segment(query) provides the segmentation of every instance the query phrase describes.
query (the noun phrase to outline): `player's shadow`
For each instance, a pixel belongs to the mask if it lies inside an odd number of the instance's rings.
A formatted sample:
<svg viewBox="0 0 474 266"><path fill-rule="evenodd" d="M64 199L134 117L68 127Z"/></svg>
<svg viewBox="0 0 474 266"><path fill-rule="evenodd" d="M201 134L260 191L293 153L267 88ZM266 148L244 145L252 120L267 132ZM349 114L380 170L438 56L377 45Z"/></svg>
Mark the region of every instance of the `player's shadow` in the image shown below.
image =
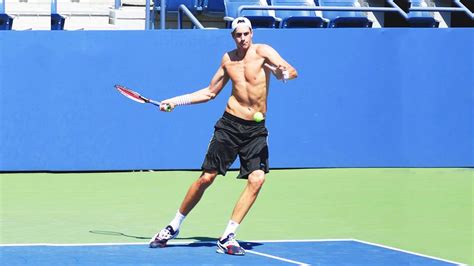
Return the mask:
<svg viewBox="0 0 474 266"><path fill-rule="evenodd" d="M177 247L212 247L216 246L217 238L197 236L195 237L179 237L175 240L196 240L196 242L188 243L182 243L176 242L168 245L168 247L176 248ZM100 230L90 230L89 233L96 234L115 236L131 238L138 239L144 239L148 240L152 237L146 236L139 236L131 235L120 232ZM254 246L262 245L262 243L250 242L239 241L240 244L244 249L249 250L253 249Z"/></svg>
<svg viewBox="0 0 474 266"><path fill-rule="evenodd" d="M178 236L177 240L197 240L196 242L188 243L182 243L176 242L168 245L167 247L172 247L174 248L179 247L214 247L216 246L217 238L205 237L195 237L179 238ZM249 250L253 249L253 247L263 245L262 243L252 242L239 241L240 244L244 249Z"/></svg>

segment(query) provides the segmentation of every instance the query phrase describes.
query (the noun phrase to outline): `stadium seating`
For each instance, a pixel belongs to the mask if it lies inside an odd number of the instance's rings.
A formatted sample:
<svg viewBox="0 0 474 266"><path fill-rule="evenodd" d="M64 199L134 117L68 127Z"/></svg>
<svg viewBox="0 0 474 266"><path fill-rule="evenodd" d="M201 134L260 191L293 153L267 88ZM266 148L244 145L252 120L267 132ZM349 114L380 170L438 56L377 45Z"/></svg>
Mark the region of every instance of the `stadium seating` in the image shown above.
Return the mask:
<svg viewBox="0 0 474 266"><path fill-rule="evenodd" d="M179 6L182 4L186 6L192 13L196 13L202 10L201 5L201 4L199 0L168 0L166 6L166 11L169 12L176 12L179 10ZM161 3L161 1L155 1L155 3L154 7L159 8Z"/></svg>
<svg viewBox="0 0 474 266"><path fill-rule="evenodd" d="M13 18L9 16L10 15L4 13L0 13L0 30L12 30Z"/></svg>
<svg viewBox="0 0 474 266"><path fill-rule="evenodd" d="M208 16L210 16L223 17L225 13L225 9L224 2L223 0L203 0L202 5L202 9L204 14Z"/></svg>
<svg viewBox="0 0 474 266"><path fill-rule="evenodd" d="M64 28L65 18L59 14L55 13L52 13L51 16L51 30L63 30Z"/></svg>
<svg viewBox="0 0 474 266"><path fill-rule="evenodd" d="M280 28L322 28L327 26L327 21L322 18L320 11L289 10L275 10L275 16L283 20L280 23ZM316 6L313 0L271 0L271 6L291 6L314 7Z"/></svg>
<svg viewBox="0 0 474 266"><path fill-rule="evenodd" d="M439 23L438 21L434 19L433 14L430 12L419 12L411 11L408 13L408 17L407 21L410 27L426 27L435 28L439 27ZM411 0L411 6L414 7L427 7L426 1L422 0Z"/></svg>
<svg viewBox="0 0 474 266"><path fill-rule="evenodd" d="M274 14L274 11L264 10L243 10L242 15L246 17L251 21L253 28L275 28L277 19L276 21ZM232 20L240 15L238 13L238 8L243 5L268 6L267 0L224 0L225 11L225 15L224 19L227 23L227 28L230 28Z"/></svg>
<svg viewBox="0 0 474 266"><path fill-rule="evenodd" d="M368 28L372 27L372 22L367 17L364 12L357 11L323 11L323 17L330 20L329 26L330 28L343 27L359 27ZM330 6L353 7L361 7L357 0L319 0L319 6Z"/></svg>

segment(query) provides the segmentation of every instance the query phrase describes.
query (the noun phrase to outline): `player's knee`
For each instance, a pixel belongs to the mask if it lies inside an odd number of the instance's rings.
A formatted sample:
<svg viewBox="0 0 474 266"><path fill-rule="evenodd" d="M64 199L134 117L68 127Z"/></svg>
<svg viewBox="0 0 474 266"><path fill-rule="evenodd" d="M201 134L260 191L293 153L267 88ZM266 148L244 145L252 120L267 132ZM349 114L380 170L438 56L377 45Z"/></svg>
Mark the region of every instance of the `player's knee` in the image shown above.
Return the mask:
<svg viewBox="0 0 474 266"><path fill-rule="evenodd" d="M264 171L260 170L255 170L257 171L253 171L248 177L248 182L254 187L258 189L260 189L264 183L265 181L265 175Z"/></svg>
<svg viewBox="0 0 474 266"><path fill-rule="evenodd" d="M206 188L212 184L214 180L217 175L217 173L211 172L203 172L198 181L200 186Z"/></svg>

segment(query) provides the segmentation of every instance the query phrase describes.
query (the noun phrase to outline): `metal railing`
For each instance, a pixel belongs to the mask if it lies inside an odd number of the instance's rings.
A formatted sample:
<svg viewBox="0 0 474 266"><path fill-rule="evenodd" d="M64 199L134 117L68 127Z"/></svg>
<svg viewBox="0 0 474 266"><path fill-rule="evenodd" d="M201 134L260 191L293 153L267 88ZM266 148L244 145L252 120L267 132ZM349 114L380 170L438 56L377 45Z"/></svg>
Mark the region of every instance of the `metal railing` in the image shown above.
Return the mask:
<svg viewBox="0 0 474 266"><path fill-rule="evenodd" d="M199 21L185 5L181 4L180 6L179 4L178 15L178 29L182 29L182 27L183 13L188 17L193 25L199 29L203 29L205 28Z"/></svg>
<svg viewBox="0 0 474 266"><path fill-rule="evenodd" d="M247 5L243 5L238 8L238 16L241 16L244 10L289 10L312 11L350 11L373 12L397 12L405 18L408 18L408 13L403 10L395 3L391 0L387 1L393 7L349 7L327 6L301 7L303 6L263 6ZM467 7L460 2L460 0L453 0L459 7L410 7L409 10L410 11L444 12L465 12L469 16L474 19L474 13L470 11Z"/></svg>
<svg viewBox="0 0 474 266"><path fill-rule="evenodd" d="M474 20L474 13L461 2L461 0L452 0L459 7L410 7L407 13L392 0L386 0L393 7L351 7L329 6L316 6L312 7L292 6L261 6L243 5L238 8L238 15L240 16L244 10L289 10L312 11L350 11L373 12L397 12L405 18L408 18L408 14L410 11L417 12L423 11L430 12L464 12ZM189 10L188 8L182 9L180 5L178 13L178 28L182 28L182 19L183 13L188 16L193 24L200 29L204 28L202 25ZM145 28L146 30L150 29L150 19L152 24L154 21L154 15L156 11L156 6L155 4L150 18L150 0L146 0L146 5L145 10L146 14L145 19ZM166 29L166 0L160 0L160 29ZM115 0L115 10L121 7L121 0ZM4 11L5 0L0 0L0 13L2 12L2 3ZM57 0L51 0L55 2Z"/></svg>

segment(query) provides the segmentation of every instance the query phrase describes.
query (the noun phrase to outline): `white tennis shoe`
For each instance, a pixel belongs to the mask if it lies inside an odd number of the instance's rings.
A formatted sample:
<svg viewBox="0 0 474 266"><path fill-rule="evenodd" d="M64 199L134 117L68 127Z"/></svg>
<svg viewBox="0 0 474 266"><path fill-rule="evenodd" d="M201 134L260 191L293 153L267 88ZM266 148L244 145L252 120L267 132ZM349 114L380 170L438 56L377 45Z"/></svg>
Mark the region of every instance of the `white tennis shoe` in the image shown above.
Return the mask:
<svg viewBox="0 0 474 266"><path fill-rule="evenodd" d="M179 233L179 229L175 231L174 230L170 225L168 225L153 237L150 241L149 246L150 248L154 248L161 247L161 248L165 247L168 241L177 237Z"/></svg>
<svg viewBox="0 0 474 266"><path fill-rule="evenodd" d="M235 234L231 233L225 239L217 241L217 247L216 251L217 253L233 255L241 256L245 255L245 251L240 245L235 238Z"/></svg>

